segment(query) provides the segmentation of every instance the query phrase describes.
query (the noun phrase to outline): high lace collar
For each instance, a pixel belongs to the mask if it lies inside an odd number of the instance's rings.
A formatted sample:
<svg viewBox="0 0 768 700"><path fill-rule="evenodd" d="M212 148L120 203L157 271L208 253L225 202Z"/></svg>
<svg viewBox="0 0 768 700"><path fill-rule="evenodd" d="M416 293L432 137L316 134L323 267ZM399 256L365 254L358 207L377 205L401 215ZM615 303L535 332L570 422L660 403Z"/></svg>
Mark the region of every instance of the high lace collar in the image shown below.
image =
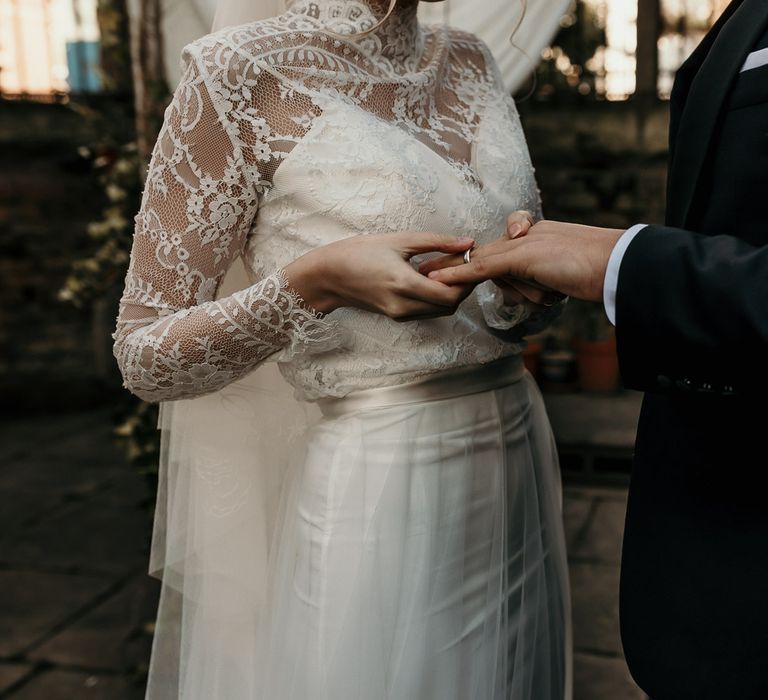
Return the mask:
<svg viewBox="0 0 768 700"><path fill-rule="evenodd" d="M417 17L418 2L399 3L385 22L364 37L367 51L374 49L374 53L400 67L398 72L416 70L420 62L424 47L424 39ZM339 35L363 34L380 22L389 4L386 0L289 0L288 8L291 12L306 15L321 23L323 27Z"/></svg>

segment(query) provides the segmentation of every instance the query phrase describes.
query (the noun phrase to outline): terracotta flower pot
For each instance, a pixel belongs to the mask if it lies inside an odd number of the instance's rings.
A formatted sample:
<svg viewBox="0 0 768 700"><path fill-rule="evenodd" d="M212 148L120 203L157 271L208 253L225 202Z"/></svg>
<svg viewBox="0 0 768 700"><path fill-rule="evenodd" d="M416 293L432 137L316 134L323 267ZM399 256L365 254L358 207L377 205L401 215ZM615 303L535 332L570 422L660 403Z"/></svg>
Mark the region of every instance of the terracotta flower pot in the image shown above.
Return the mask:
<svg viewBox="0 0 768 700"><path fill-rule="evenodd" d="M574 345L579 383L582 389L587 392L604 393L616 392L620 386L620 376L615 335L608 339L599 341L590 341L578 340L574 341Z"/></svg>

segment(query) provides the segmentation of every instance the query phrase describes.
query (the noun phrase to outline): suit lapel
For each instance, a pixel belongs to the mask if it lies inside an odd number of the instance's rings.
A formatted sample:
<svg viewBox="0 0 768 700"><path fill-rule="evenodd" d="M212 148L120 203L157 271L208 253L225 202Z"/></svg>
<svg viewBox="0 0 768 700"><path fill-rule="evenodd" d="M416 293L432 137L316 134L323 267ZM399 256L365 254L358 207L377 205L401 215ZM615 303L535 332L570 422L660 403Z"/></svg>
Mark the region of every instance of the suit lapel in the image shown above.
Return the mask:
<svg viewBox="0 0 768 700"><path fill-rule="evenodd" d="M692 82L708 54L721 29L739 7L743 0L734 0L724 11L718 20L685 62L681 66L677 72L670 100L670 162L672 161L681 117L688 97Z"/></svg>
<svg viewBox="0 0 768 700"><path fill-rule="evenodd" d="M687 87L687 95L675 94L675 102L678 106L684 100L682 111L676 120L674 114L672 127L675 142L670 168L667 221L671 226L685 226L708 153L727 95L745 59L768 21L768 2L764 0L745 0L719 24L715 27L710 38L692 58L690 65L686 66L686 71L698 70L689 83L683 82L676 92L680 93Z"/></svg>

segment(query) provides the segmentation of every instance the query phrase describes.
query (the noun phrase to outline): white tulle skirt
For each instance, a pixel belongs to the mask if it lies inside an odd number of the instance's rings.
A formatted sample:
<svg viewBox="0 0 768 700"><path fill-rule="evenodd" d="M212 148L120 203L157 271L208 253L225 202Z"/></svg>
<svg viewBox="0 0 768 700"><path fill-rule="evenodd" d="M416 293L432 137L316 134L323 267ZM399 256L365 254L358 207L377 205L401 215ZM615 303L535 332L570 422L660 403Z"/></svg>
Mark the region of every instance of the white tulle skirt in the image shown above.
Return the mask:
<svg viewBox="0 0 768 700"><path fill-rule="evenodd" d="M181 597L176 591L164 590L165 619L188 616L184 643L198 646L184 667L171 670L172 683L160 665L162 641L156 642L149 697L218 700L560 700L570 697L570 663L568 586L557 456L538 388L516 359L456 372L414 385L374 390L320 404L324 415L307 433L305 455L285 479L270 561L261 639L244 639L253 627L241 602L216 607L214 622L189 599L176 609Z"/></svg>

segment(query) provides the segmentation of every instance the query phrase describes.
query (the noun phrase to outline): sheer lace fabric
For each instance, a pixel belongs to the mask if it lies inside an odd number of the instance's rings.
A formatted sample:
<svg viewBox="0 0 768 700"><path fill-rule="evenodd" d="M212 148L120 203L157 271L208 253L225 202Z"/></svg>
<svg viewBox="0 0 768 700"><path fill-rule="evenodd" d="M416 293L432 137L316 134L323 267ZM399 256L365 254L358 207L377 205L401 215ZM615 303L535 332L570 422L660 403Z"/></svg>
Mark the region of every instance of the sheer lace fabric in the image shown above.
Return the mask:
<svg viewBox="0 0 768 700"><path fill-rule="evenodd" d="M291 288L281 268L307 251L350 235L410 229L469 235L484 243L501 235L507 213L520 208L538 211L538 195L525 142L513 102L504 93L487 49L473 36L440 27L420 27L415 18L415 2L368 36L343 37L369 29L377 19L365 3L346 0L295 1L286 15L215 33L186 47L186 72L169 108L150 166L115 338L115 352L128 389L150 401L187 398L218 390L269 358L279 360L284 375L304 399L344 395L357 389L406 382L439 370L487 362L519 352L521 336L548 319L531 317L523 307L504 307L492 283L481 286L452 318L402 324L354 309L341 309L324 318L305 306ZM253 286L230 296L217 298L222 279L238 257L243 258Z"/></svg>

